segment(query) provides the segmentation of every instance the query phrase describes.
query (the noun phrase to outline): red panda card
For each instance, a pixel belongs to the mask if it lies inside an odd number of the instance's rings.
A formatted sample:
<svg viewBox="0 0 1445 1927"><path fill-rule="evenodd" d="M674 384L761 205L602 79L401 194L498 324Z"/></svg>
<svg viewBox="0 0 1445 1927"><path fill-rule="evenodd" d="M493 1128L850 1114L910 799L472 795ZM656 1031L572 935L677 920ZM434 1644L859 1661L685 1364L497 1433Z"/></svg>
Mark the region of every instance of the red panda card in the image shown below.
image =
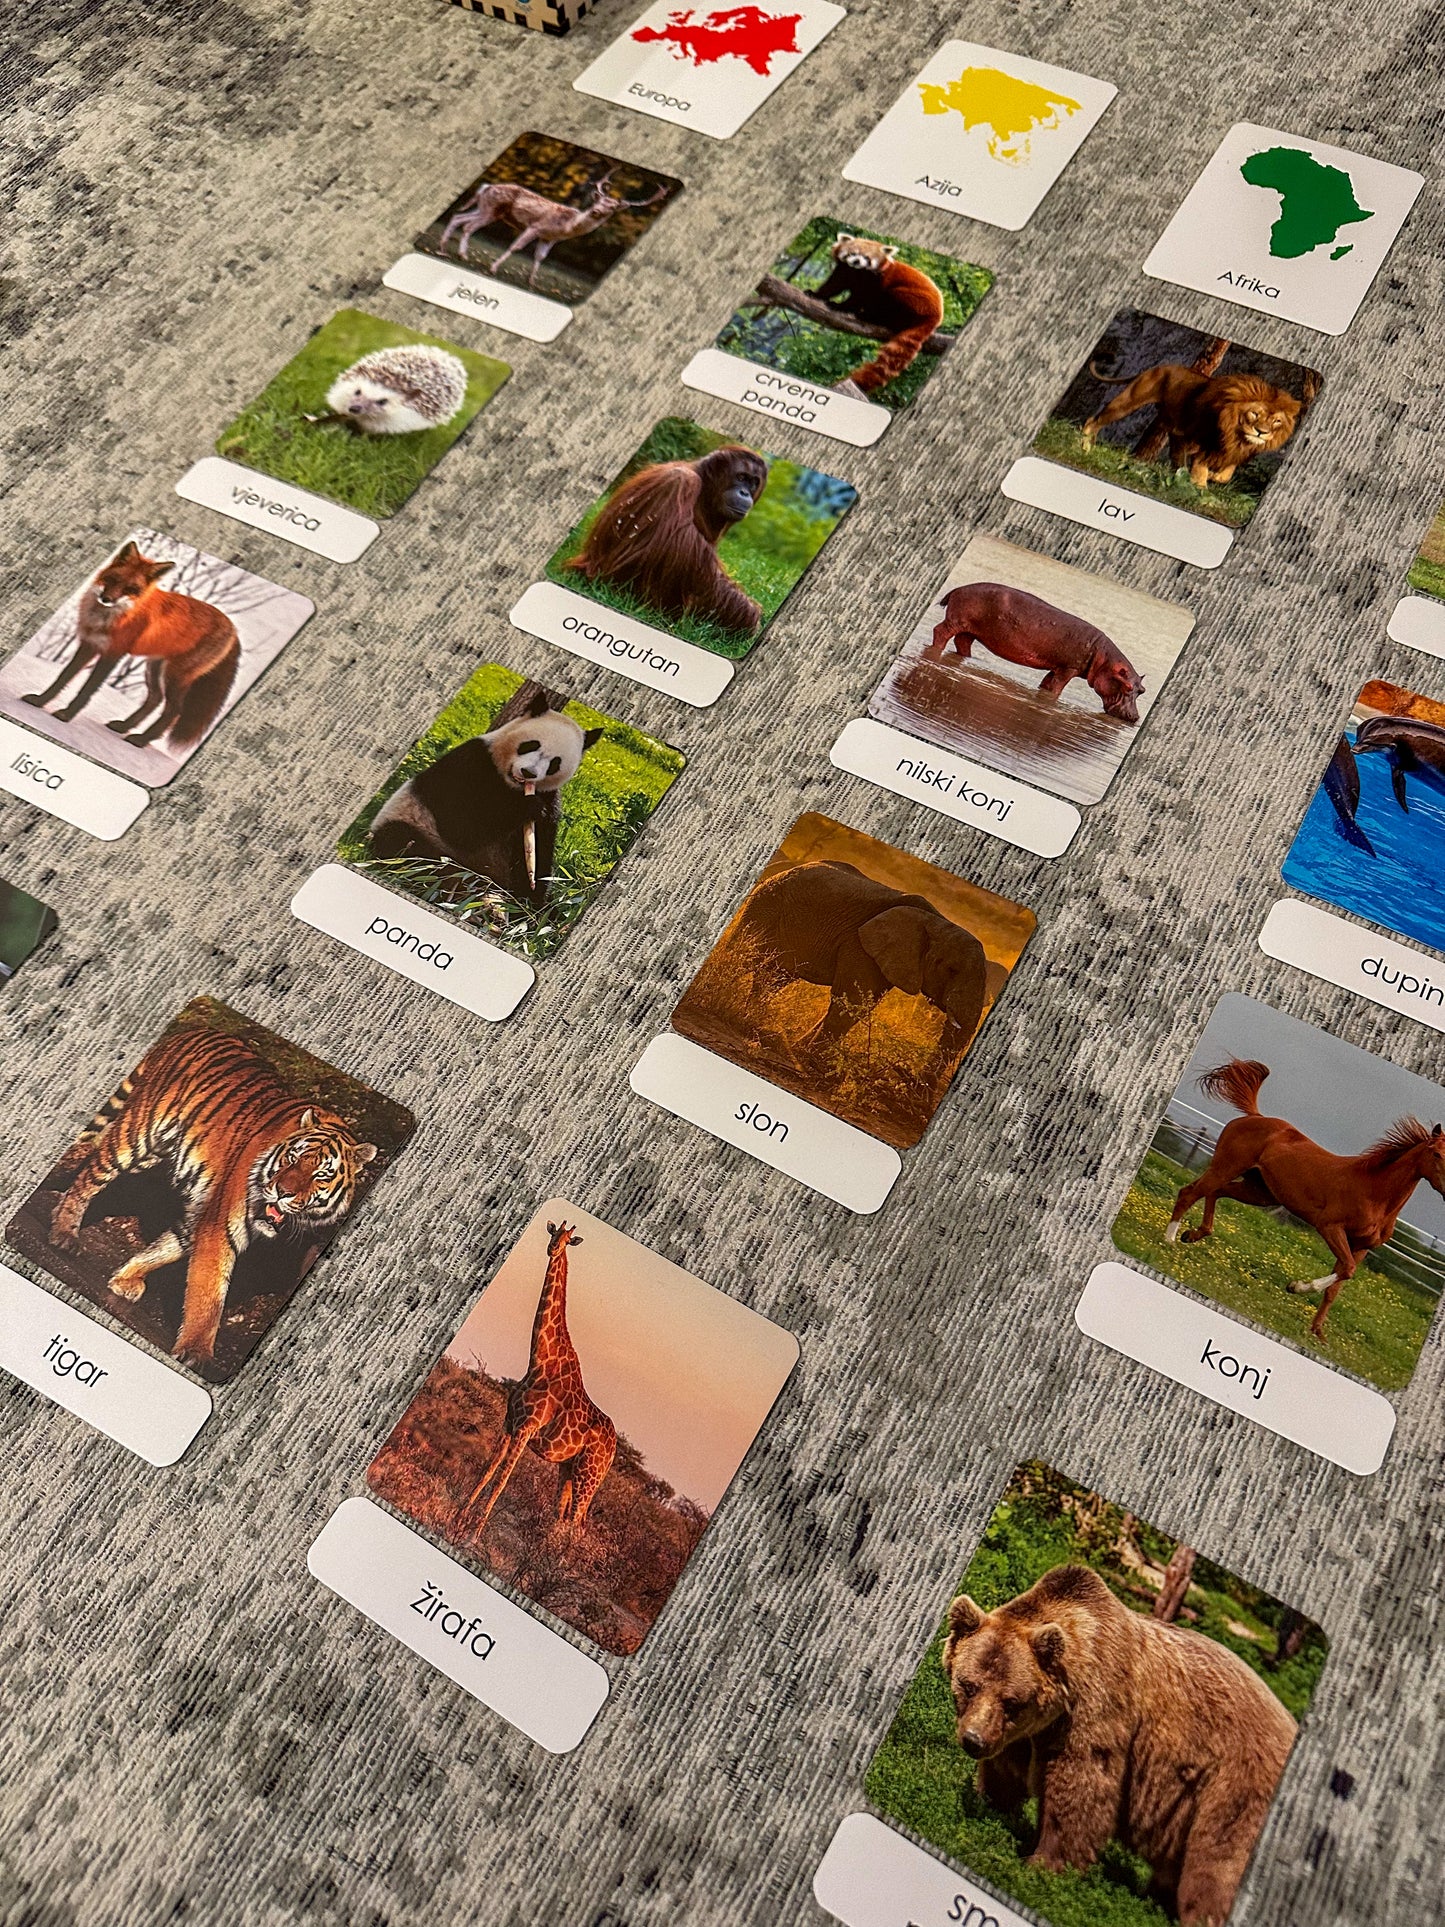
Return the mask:
<svg viewBox="0 0 1445 1927"><path fill-rule="evenodd" d="M719 333L714 346L697 354L682 375L686 385L856 446L870 446L885 431L894 413L912 404L971 320L995 279L989 269L829 217L816 216L792 239Z"/></svg>
<svg viewBox="0 0 1445 1927"><path fill-rule="evenodd" d="M656 0L620 38L611 44L573 83L576 90L721 139L729 138L845 17L845 9L827 0L766 0L766 4L713 7L679 7L674 0Z"/></svg>

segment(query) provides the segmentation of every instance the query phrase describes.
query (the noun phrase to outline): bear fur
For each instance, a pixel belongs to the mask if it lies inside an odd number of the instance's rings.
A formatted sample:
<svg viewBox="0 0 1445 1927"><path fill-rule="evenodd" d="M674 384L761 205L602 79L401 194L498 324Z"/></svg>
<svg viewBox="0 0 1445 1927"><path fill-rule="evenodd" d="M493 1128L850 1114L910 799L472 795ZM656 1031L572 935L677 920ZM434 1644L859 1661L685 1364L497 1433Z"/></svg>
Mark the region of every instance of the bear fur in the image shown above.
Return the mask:
<svg viewBox="0 0 1445 1927"><path fill-rule="evenodd" d="M988 1614L965 1594L953 1600L941 1659L956 1705L958 1743L979 1763L978 1790L992 1805L1010 1811L1032 1794L1039 1802L1039 1838L1030 1862L1052 1871L1089 1867L1112 1837L1150 1864L1153 1894L1187 1927L1223 1927L1293 1745L1297 1724L1260 1678L1236 1655L1204 1636L1132 1612L1089 1567L1065 1565L1049 1572L1031 1588Z"/></svg>

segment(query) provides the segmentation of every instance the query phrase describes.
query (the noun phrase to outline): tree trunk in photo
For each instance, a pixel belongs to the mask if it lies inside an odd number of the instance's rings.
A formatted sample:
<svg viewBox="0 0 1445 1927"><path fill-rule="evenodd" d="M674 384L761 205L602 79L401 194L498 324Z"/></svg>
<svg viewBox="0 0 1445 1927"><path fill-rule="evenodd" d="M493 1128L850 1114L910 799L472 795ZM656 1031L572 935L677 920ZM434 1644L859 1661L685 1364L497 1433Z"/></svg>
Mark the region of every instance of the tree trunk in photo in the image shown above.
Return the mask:
<svg viewBox="0 0 1445 1927"><path fill-rule="evenodd" d="M1169 1561L1163 1585L1153 1607L1152 1618L1167 1623L1174 1623L1187 1595L1196 1558L1195 1549L1179 1544Z"/></svg>
<svg viewBox="0 0 1445 1927"><path fill-rule="evenodd" d="M1286 1608L1278 1631L1276 1651L1264 1661L1269 1670L1275 1670L1297 1654L1302 1646L1308 1623L1304 1616L1292 1608Z"/></svg>
<svg viewBox="0 0 1445 1927"><path fill-rule="evenodd" d="M875 324L861 322L802 292L790 283L768 273L760 280L754 298L756 305L765 308L783 307L832 330L881 342L889 340L895 331ZM922 354L940 355L953 345L957 336L938 330L923 343Z"/></svg>
<svg viewBox="0 0 1445 1927"><path fill-rule="evenodd" d="M1193 372L1206 376L1215 374L1232 344L1228 339L1212 338L1207 341L1199 354L1190 365ZM1136 458L1143 461L1157 461L1164 453L1168 444L1168 435L1164 428L1157 425L1146 431L1133 451Z"/></svg>

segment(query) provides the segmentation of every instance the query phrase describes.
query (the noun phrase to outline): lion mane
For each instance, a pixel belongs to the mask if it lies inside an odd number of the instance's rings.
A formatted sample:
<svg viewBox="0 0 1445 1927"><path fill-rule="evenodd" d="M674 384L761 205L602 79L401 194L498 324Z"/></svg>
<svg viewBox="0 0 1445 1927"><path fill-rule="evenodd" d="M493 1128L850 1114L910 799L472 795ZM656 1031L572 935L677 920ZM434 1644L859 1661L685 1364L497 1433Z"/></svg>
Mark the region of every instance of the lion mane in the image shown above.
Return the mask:
<svg viewBox="0 0 1445 1927"><path fill-rule="evenodd" d="M1287 443L1297 428L1303 402L1257 375L1241 374L1206 376L1177 364L1162 364L1125 380L1121 393L1083 424L1084 445L1091 447L1099 430L1150 405L1156 409L1159 426L1168 434L1172 466L1187 469L1197 488L1228 481L1253 456L1276 452ZM1114 382L1091 367L1091 371L1099 381Z"/></svg>

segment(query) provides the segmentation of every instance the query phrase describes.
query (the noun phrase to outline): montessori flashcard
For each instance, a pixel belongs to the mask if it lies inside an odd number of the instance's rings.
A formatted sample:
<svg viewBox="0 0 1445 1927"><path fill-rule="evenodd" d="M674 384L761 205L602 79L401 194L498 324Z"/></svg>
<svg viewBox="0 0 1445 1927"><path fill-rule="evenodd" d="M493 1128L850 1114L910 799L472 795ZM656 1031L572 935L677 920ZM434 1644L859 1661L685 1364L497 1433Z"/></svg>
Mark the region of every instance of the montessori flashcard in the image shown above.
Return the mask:
<svg viewBox="0 0 1445 1927"><path fill-rule="evenodd" d="M485 1016L509 1015L534 978L530 966L550 956L597 896L685 765L682 754L633 727L499 665L477 669L343 834L336 855L346 871L325 870L300 893L293 907L300 916L414 980ZM426 907L421 921L392 891Z"/></svg>
<svg viewBox="0 0 1445 1927"><path fill-rule="evenodd" d="M459 1552L465 1561L514 1588L613 1654L634 1654L671 1595L799 1356L793 1335L566 1201L554 1198L539 1210L420 1388L367 1472L371 1493Z"/></svg>
<svg viewBox="0 0 1445 1927"><path fill-rule="evenodd" d="M1230 129L1145 262L1147 275L1336 335L1346 332L1424 185L1419 173L1323 143L1244 122Z"/></svg>
<svg viewBox="0 0 1445 1927"><path fill-rule="evenodd" d="M684 184L679 180L553 136L530 132L519 135L415 240L416 253L404 257L384 276L385 284L532 339L551 340L569 323L573 309L643 236Z"/></svg>
<svg viewBox="0 0 1445 1927"><path fill-rule="evenodd" d="M1006 495L1200 566L1217 566L1273 481L1324 383L1319 372L1139 310L1126 308L1117 313L1035 437L1034 455L1015 464L1003 486Z"/></svg>
<svg viewBox="0 0 1445 1927"><path fill-rule="evenodd" d="M660 421L601 497L591 504L546 564L547 582L531 587L511 612L511 621L528 632L699 707L715 701L732 678L734 667L754 646L858 496L849 482L739 443L682 417Z"/></svg>
<svg viewBox="0 0 1445 1927"><path fill-rule="evenodd" d="M1326 1662L1330 1643L1320 1626L1212 1556L1037 1460L1016 1467L947 1606L865 1777L866 1794L877 1811L948 1858L949 1872L892 1828L841 1830L814 1889L823 1905L856 1927L883 1927L884 1914L856 1910L856 1896L887 1889L888 1919L1023 1922L995 1893L1062 1927L1082 1921L1225 1923L1229 1919ZM960 1895L956 1864L989 1885Z"/></svg>
<svg viewBox="0 0 1445 1927"><path fill-rule="evenodd" d="M304 596L161 532L143 528L134 530L0 670L0 714L149 789L166 785L313 614L314 604Z"/></svg>
<svg viewBox="0 0 1445 1927"><path fill-rule="evenodd" d="M1253 999L1233 994L1221 999L1199 1039L1112 1229L1115 1247L1237 1316L1291 1341L1308 1356L1392 1393L1410 1380L1445 1285L1445 1130L1435 1121L1445 1117L1445 1089Z"/></svg>
<svg viewBox="0 0 1445 1927"><path fill-rule="evenodd" d="M186 1005L19 1209L5 1232L8 1244L129 1329L215 1384L232 1379L341 1227L415 1131L415 1120L405 1108L207 996Z"/></svg>
<svg viewBox="0 0 1445 1927"><path fill-rule="evenodd" d="M1388 634L1393 640L1438 657L1445 657L1445 502L1442 502L1409 568L1407 580L1413 594L1401 598L1396 604L1388 623Z"/></svg>
<svg viewBox="0 0 1445 1927"><path fill-rule="evenodd" d="M894 413L912 403L972 317L995 279L988 269L820 215L795 236L719 334L715 346L696 355L681 378L689 386L862 447L877 441Z"/></svg>
<svg viewBox="0 0 1445 1927"><path fill-rule="evenodd" d="M766 3L718 7L678 7L673 0L656 0L620 38L611 44L573 83L577 90L724 140L734 134L844 17L845 9L826 0L770 0Z"/></svg>
<svg viewBox="0 0 1445 1927"><path fill-rule="evenodd" d="M1104 113L1118 90L1111 84L1066 69L966 41L952 40L941 46L843 169L845 178L1014 231L1023 228Z"/></svg>
<svg viewBox="0 0 1445 1927"><path fill-rule="evenodd" d="M57 914L30 894L0 878L0 981L11 977L57 927Z"/></svg>
<svg viewBox="0 0 1445 1927"><path fill-rule="evenodd" d="M1103 796L1137 735L1194 625L1189 610L988 535L974 537L869 702L869 716L886 731L893 770L887 785L939 807L961 797L968 811L948 810L1012 840L1013 796L980 784L976 762L1076 803L1093 804ZM947 769L921 760L917 738L949 754ZM953 758L967 759L968 767L953 768Z"/></svg>

